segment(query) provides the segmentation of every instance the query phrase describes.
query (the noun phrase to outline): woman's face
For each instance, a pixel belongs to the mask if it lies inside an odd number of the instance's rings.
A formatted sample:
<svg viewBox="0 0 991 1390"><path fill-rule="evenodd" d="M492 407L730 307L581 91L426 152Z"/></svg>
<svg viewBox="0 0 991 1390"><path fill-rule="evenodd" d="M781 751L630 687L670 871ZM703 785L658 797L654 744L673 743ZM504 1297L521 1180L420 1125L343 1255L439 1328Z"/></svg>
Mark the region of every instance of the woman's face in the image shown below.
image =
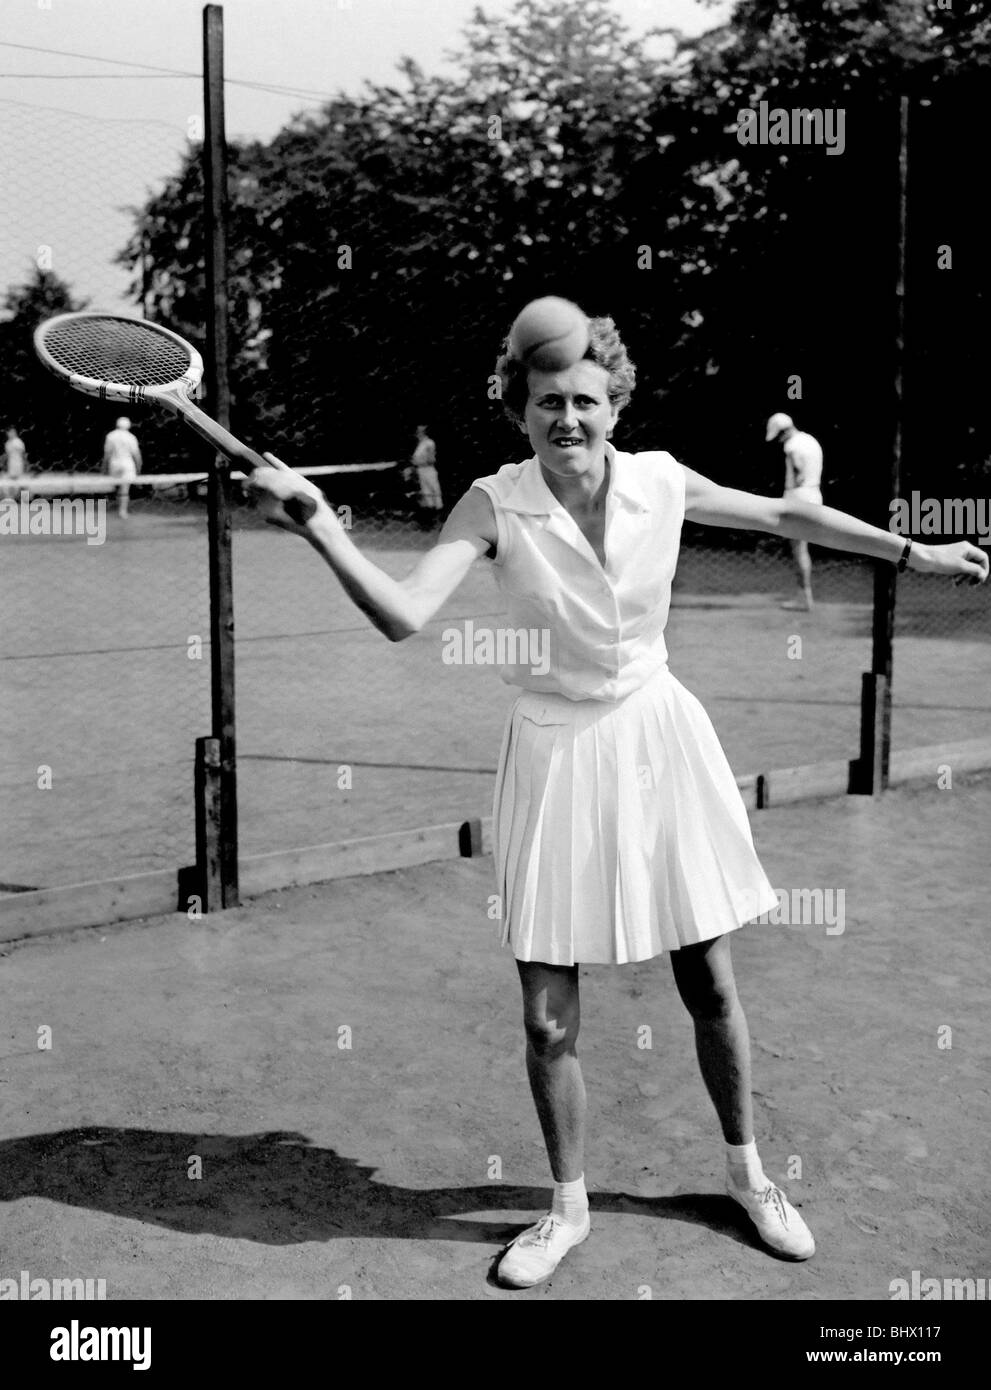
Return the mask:
<svg viewBox="0 0 991 1390"><path fill-rule="evenodd" d="M609 375L604 367L585 359L560 372L529 371L528 377L529 394L524 417L525 431L542 465L555 475L562 477L580 477L593 470L604 457L606 438L619 417L608 396Z"/></svg>

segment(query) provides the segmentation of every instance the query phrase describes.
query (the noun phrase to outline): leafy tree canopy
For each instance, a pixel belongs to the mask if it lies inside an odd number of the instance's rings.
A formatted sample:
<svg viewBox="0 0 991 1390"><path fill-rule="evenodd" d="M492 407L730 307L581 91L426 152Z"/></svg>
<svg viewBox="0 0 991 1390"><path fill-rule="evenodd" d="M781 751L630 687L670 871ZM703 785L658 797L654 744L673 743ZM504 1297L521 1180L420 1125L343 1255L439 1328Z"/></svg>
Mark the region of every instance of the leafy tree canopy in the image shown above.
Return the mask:
<svg viewBox="0 0 991 1390"><path fill-rule="evenodd" d="M476 9L445 72L433 74L406 58L392 83L367 85L295 120L269 142L231 145L229 273L234 428L297 463L408 457L415 423L430 419L449 489L521 453L526 446L505 424L490 384L495 355L514 314L533 295L558 292L617 320L639 369L639 388L620 426L627 447L668 447L696 466L756 488L779 484L780 460L762 447L761 421L774 409L787 408L823 439L836 500L854 502L870 477L886 488L891 436L899 96L912 95L907 389L917 467L933 468L934 445L972 472L991 451L966 403L981 371L963 330L987 296L973 200L972 136L983 129L982 88L991 58L991 24L984 3L940 0L740 0L729 21L693 39L662 27L634 40L606 0L519 0L505 16ZM120 257L152 315L200 343L206 318L200 149L191 145L180 170L135 215L135 231ZM738 137L740 111L769 106L843 111L846 135L842 155L810 144L744 145ZM953 275L937 270L937 247L953 246Z"/></svg>

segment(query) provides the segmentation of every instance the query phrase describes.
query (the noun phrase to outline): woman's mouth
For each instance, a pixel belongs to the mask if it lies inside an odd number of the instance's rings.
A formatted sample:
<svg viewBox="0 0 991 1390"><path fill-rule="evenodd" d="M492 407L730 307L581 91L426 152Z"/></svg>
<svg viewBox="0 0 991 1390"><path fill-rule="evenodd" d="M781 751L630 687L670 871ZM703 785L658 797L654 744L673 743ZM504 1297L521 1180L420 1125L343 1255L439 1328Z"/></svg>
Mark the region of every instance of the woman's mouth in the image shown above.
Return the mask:
<svg viewBox="0 0 991 1390"><path fill-rule="evenodd" d="M581 438L574 436L556 438L552 442L555 447L564 448L568 448L581 447L584 442Z"/></svg>

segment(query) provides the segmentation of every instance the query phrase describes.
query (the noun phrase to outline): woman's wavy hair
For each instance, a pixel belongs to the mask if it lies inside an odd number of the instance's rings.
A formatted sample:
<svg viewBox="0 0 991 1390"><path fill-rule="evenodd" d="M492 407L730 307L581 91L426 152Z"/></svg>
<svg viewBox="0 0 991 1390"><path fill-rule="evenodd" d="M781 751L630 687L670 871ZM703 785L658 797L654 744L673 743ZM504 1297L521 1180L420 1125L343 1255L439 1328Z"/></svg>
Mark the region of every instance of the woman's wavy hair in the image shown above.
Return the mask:
<svg viewBox="0 0 991 1390"><path fill-rule="evenodd" d="M636 372L612 318L607 316L588 319L589 345L583 360L591 360L606 370L609 376L608 391L609 401L619 410L628 404L636 383ZM512 355L508 334L503 344L503 350L496 363L496 371L501 383L503 408L515 425L522 426L528 395L528 374L531 367Z"/></svg>

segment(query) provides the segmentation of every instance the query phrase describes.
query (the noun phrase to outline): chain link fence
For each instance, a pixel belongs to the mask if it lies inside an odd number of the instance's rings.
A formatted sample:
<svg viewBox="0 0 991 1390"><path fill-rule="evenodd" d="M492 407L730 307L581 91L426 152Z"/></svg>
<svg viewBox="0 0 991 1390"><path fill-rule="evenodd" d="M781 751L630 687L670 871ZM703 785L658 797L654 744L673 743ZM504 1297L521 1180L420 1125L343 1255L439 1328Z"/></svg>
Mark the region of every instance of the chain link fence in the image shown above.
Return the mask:
<svg viewBox="0 0 991 1390"><path fill-rule="evenodd" d="M126 495L104 472L104 442L124 409L84 398L46 375L35 360L30 336L37 323L55 312L88 307L134 314L140 298L118 258L133 228L135 208L152 182L178 163L187 144L183 127L136 119L104 120L5 100L0 102L0 148L3 152L5 301L0 330L0 418L8 443L0 485L7 523L0 545L3 621L0 684L6 750L2 770L3 830L0 840L0 892L49 887L181 866L194 861L193 739L210 731L208 557L205 503L196 485L160 487L155 475L203 468L204 454L150 411L129 407L130 430L142 453L142 470Z"/></svg>
<svg viewBox="0 0 991 1390"><path fill-rule="evenodd" d="M558 234L542 181L517 188L508 225L504 205L509 174L480 133L469 168L459 136L506 106L495 92L484 111L459 115L449 130L426 108L399 169L389 113L344 103L262 145L236 151L231 252L240 335L235 343L234 424L294 465L394 460L397 467L363 494L327 493L353 510L353 540L392 575L407 574L430 542L432 516L402 492L421 424L435 440L446 511L474 479L528 456L527 442L506 420L491 377L501 342L517 310L533 295L561 289L593 313L613 313L638 367L639 387L617 430L616 446L634 451L663 448L721 482L780 494L785 470L780 448L763 444L766 417L782 407L824 443L824 499L879 525L888 525L891 405L894 174L898 155L887 126L863 110L873 141L856 158L890 165L870 218L891 220L875 234L878 285L871 303L849 305L852 348L882 364L870 420L857 418L852 378L837 412L840 367L817 360L815 321L783 334L778 391L799 361L808 398L794 403L773 394L747 357L743 328L719 371L688 373L673 387L668 375L670 340L688 323L668 281L631 273L636 243L654 238L596 203L588 187L588 227L579 240ZM243 850L364 835L488 813L503 718L514 692L482 665L446 661L447 633L503 622L499 593L484 561L423 632L396 647L384 642L308 550L248 526L236 541ZM738 774L858 757L862 675L872 667L872 564L812 547L815 612L797 613L781 606L796 595L794 562L787 542L686 526L669 631L672 669L704 702ZM893 746L905 749L987 735L991 718L989 592L907 574L899 583L894 666ZM940 154L960 117L950 103L918 128L913 247L925 242L922 212L947 178ZM962 294L914 266L909 288L926 329L956 340ZM928 424L911 380L904 488L928 460ZM953 486L979 496L988 492L971 437L958 428L951 439L963 447ZM470 183L475 191L474 222L459 229L440 213ZM948 231L964 254L972 235L956 202ZM855 251L839 243L830 273L838 288ZM500 129L512 153L529 137L507 117ZM801 217L821 221L821 200L812 189ZM270 704L276 691L289 710L284 727Z"/></svg>
<svg viewBox="0 0 991 1390"><path fill-rule="evenodd" d="M422 150L422 199L407 207L357 110L342 111L363 151L343 167L339 147L313 136L231 144L231 428L294 466L342 466L321 482L360 548L394 577L406 575L434 542L442 519L471 481L530 453L506 421L492 384L493 362L516 309L546 288L547 248L538 236L506 253L506 275L496 283L473 267L472 237L439 236L433 214L457 170L436 147ZM155 474L204 470L210 453L175 421L135 410L131 425L143 448L145 486L132 488L126 519L108 494L102 543L37 534L2 539L5 622L1 670L7 726L17 734L4 766L5 826L1 880L10 891L190 863L193 857L192 740L210 731L207 523L202 486L148 487ZM373 629L306 545L265 526L242 496L233 519L240 851L244 855L488 815L504 714L515 694L484 661L451 660L450 634L499 628L504 612L490 567L483 561L417 637L391 645ZM30 479L66 475L67 496L100 470L104 438L118 412L64 392L35 369L28 342L33 321L61 308L135 306L204 346L203 205L200 159L180 127L49 115L1 102L8 193L25 277L11 289L1 336L4 358L2 422L25 442ZM738 775L858 755L861 677L871 664L871 564L813 548L815 610L807 615L781 607L795 592L793 563L786 543L686 526L668 635L672 671L704 701ZM894 749L988 735L991 656L988 592L907 574L899 583L894 668ZM663 351L644 328L646 311L665 321L660 291L611 272L601 246L590 261L603 272L580 298L591 313L613 311L640 370L641 385L615 436L619 449L668 448L690 466L730 483L737 457L761 457L764 419L787 401L754 401L736 422L737 456L712 462L705 421L715 421L698 384L684 409L665 399ZM870 490L855 491L844 455L854 440L833 425L826 402L810 398L793 413L825 446L825 500L885 525L881 457ZM443 507L429 507L413 458L419 425L435 440ZM123 141L152 189L116 188L111 179ZM954 495L987 495L987 474L974 469L953 477ZM767 449L757 491L780 492L781 456ZM108 180L72 179L96 151ZM11 163L15 146L33 157Z"/></svg>

